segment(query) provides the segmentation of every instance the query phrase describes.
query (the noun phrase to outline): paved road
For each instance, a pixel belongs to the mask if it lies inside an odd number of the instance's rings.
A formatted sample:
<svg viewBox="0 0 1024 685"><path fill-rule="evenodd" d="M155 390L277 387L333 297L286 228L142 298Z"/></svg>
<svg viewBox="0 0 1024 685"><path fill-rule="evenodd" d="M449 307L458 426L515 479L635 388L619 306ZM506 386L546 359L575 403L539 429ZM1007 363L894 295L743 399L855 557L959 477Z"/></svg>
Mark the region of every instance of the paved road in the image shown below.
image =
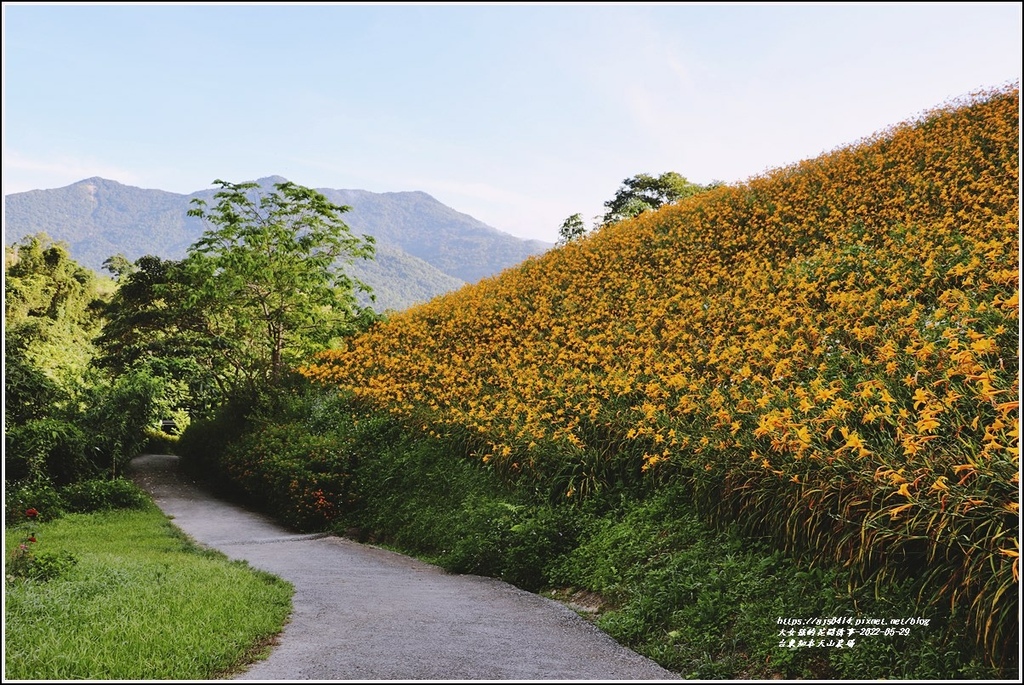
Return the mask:
<svg viewBox="0 0 1024 685"><path fill-rule="evenodd" d="M455 575L409 557L339 537L294 534L263 516L216 499L179 475L176 456L146 455L133 460L129 472L179 528L198 542L290 581L295 587L293 614L271 655L238 675L237 679L278 680L615 680L651 681L681 679L678 675L621 646L564 605L496 580L472 575Z"/></svg>

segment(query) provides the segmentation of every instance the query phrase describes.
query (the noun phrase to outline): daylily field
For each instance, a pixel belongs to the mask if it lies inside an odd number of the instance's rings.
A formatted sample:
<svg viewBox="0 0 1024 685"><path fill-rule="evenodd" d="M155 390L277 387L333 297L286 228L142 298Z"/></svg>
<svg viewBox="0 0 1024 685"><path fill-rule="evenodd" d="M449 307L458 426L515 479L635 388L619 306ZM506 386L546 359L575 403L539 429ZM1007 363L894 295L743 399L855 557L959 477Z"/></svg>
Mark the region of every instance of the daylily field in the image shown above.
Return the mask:
<svg viewBox="0 0 1024 685"><path fill-rule="evenodd" d="M610 486L683 480L711 521L737 521L810 563L838 561L864 582L879 581L911 568L930 575L924 602L947 603L968 620L988 650L1003 650L1017 636L1019 527L1019 94L1016 84L964 98L841 149L611 225L488 279L395 315L304 369L305 376L346 390L374 409L459 441L467 452L515 482L535 483L559 499L584 498Z"/></svg>

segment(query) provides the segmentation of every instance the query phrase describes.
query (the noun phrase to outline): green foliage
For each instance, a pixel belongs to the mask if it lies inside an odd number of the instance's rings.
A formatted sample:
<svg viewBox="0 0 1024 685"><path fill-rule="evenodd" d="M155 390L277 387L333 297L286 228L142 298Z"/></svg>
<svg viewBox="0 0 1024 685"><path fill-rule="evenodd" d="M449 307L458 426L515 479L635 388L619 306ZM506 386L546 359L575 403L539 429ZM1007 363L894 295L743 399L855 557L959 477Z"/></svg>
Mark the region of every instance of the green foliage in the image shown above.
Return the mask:
<svg viewBox="0 0 1024 685"><path fill-rule="evenodd" d="M937 612L922 616L913 612L916 587L911 583L887 583L876 592L861 591L851 595L847 586L848 573L838 567L809 567L756 539L743 536L736 525L719 531L708 529L686 491L666 486L645 500L629 500L592 517L579 536L578 544L551 569L551 580L558 586L599 593L610 609L600 616L597 624L622 643L689 678L707 679L884 678L999 677L999 670L984 667L984 660L960 624ZM929 618L929 627L918 626L907 636L854 636L855 646L843 649L819 647L790 648L778 620L846 618Z"/></svg>
<svg viewBox="0 0 1024 685"><path fill-rule="evenodd" d="M73 421L63 418L40 418L27 421L20 425L9 426L5 434L5 480L29 480L35 482L53 482L60 485L96 475L99 467L93 459L94 454L90 454L88 437L77 421Z"/></svg>
<svg viewBox="0 0 1024 685"><path fill-rule="evenodd" d="M153 422L164 389L146 372L129 369L113 381L89 367L94 351L92 341L101 324L96 275L80 267L70 258L65 245L52 243L45 235L31 236L9 248L5 257L5 481L27 481L63 485L105 472L116 473L125 461L138 453L146 426Z"/></svg>
<svg viewBox="0 0 1024 685"><path fill-rule="evenodd" d="M115 374L124 374L138 369L164 381L163 395L169 410L184 410L196 416L208 414L225 391L222 378L231 373L230 364L207 333L206 323L201 311L190 305L190 297L198 287L181 263L146 255L137 260L130 271L122 275L116 292L105 309L106 323L96 341L99 352L95 360L96 365Z"/></svg>
<svg viewBox="0 0 1024 685"><path fill-rule="evenodd" d="M239 486L248 499L272 514L284 524L300 530L324 530L336 517L339 510L351 504L350 475L346 456L339 441L332 435L316 435L290 423L274 424L256 424L240 441L231 444L221 457L221 464L228 477Z"/></svg>
<svg viewBox="0 0 1024 685"><path fill-rule="evenodd" d="M457 460L453 461L441 442L430 439L418 439L384 422L369 426L356 425L354 482L358 495L353 511L339 520L340 528L357 528L362 539L372 539L436 558L452 548L460 537L459 529L471 521L464 513L464 503L492 492L484 473L473 465ZM424 516L423 511L430 511L432 515Z"/></svg>
<svg viewBox="0 0 1024 685"><path fill-rule="evenodd" d="M451 551L445 552L439 561L448 569L458 573L469 573L500 578L504 566L505 558L512 541L513 531L522 515L522 506L486 497L470 497L461 504L461 513L464 518L460 537L454 540Z"/></svg>
<svg viewBox="0 0 1024 685"><path fill-rule="evenodd" d="M148 505L149 497L132 482L123 478L116 478L110 480L92 479L72 484L61 489L60 494L68 512L85 513L115 509L139 509Z"/></svg>
<svg viewBox="0 0 1024 685"><path fill-rule="evenodd" d="M230 674L246 663L280 631L290 611L291 586L285 582L211 550L196 548L152 503L147 508L71 515L35 528L37 569L52 577L45 583L22 578L9 579L5 586L4 679L64 681L75 680L210 680ZM5 539L8 560L19 544L12 535Z"/></svg>
<svg viewBox="0 0 1024 685"><path fill-rule="evenodd" d="M5 512L5 522L8 526L24 523L30 520L42 522L58 518L65 514L65 502L59 491L50 482L30 481L8 481L5 486L4 496ZM36 514L30 518L26 513L31 510L35 510Z"/></svg>
<svg viewBox="0 0 1024 685"><path fill-rule="evenodd" d="M583 221L580 213L575 213L566 219L561 226L559 230L559 239L558 244L563 245L583 237L586 233L587 229Z"/></svg>
<svg viewBox="0 0 1024 685"><path fill-rule="evenodd" d="M194 478L204 480L213 490L226 495L238 494L238 489L226 473L223 463L223 457L230 445L241 439L250 425L250 416L254 410L252 401L236 396L216 409L211 415L193 420L179 437L177 444L177 452L181 458L181 470Z"/></svg>
<svg viewBox="0 0 1024 685"><path fill-rule="evenodd" d="M66 401L65 394L55 381L44 372L29 362L15 344L9 344L5 346L4 385L4 411L5 425L9 426L18 425L44 418L53 406L62 404Z"/></svg>
<svg viewBox="0 0 1024 685"><path fill-rule="evenodd" d="M210 227L190 249L184 266L194 286L188 305L203 316L206 334L249 391L280 382L286 370L330 344L333 339L354 331L359 312L355 292L369 288L347 276L343 269L344 264L374 255L374 239L354 236L339 216L349 208L333 204L317 191L287 182L274 184L274 191L262 191L257 183L234 184L217 180L216 205L208 209L205 200L195 199L188 215L200 218Z"/></svg>
<svg viewBox="0 0 1024 685"><path fill-rule="evenodd" d="M34 552L30 543L21 543L8 558L6 566L6 575L9 583L18 579L40 581L48 581L64 575L79 561L76 556L68 552Z"/></svg>
<svg viewBox="0 0 1024 685"><path fill-rule="evenodd" d="M5 491L5 520L8 526L30 522L42 522L57 519L69 513L85 513L117 509L136 509L146 506L149 501L148 496L131 481L119 477L112 479L90 478L57 488L46 481L9 481ZM32 510L36 512L34 516L27 516L26 512Z"/></svg>
<svg viewBox="0 0 1024 685"><path fill-rule="evenodd" d="M47 408L49 416L9 425L5 436L5 476L7 480L52 481L59 486L105 473L115 475L121 471L128 460L138 455L147 441L146 430L161 414L162 383L142 371L122 376L111 383L98 379L80 389L78 402L73 406L61 407L52 405Z"/></svg>
<svg viewBox="0 0 1024 685"><path fill-rule="evenodd" d="M86 367L92 352L91 340L100 325L95 274L79 266L70 256L66 244L53 242L44 233L27 237L5 250L5 344L26 362L56 382L72 388L77 385L77 377Z"/></svg>
<svg viewBox="0 0 1024 685"><path fill-rule="evenodd" d="M116 281L120 282L127 276L133 273L138 267L134 264L122 253L117 254L109 257L103 262L103 268L113 274Z"/></svg>
<svg viewBox="0 0 1024 685"><path fill-rule="evenodd" d="M551 584L551 567L576 544L579 526L578 513L566 507L553 507L548 505L513 504L496 498L500 492L487 496L466 498L459 506L459 521L455 528L457 537L450 550L444 552L434 560L450 571L496 577L526 590L537 591Z"/></svg>
<svg viewBox="0 0 1024 685"><path fill-rule="evenodd" d="M686 178L675 172L669 171L656 177L643 173L627 178L611 200L604 202L607 211L602 220L603 225L631 218L645 211L654 210L665 204L670 204L698 194L713 187L718 184L706 186L689 182Z"/></svg>
<svg viewBox="0 0 1024 685"><path fill-rule="evenodd" d="M666 204L671 204L723 185L720 181L714 181L707 185L692 183L676 172L666 172L656 177L644 173L625 179L613 198L603 203L607 210L603 216L595 217L594 229L634 217L644 212L657 209ZM579 212L567 218L560 227L557 245L562 246L579 239L589 233Z"/></svg>
<svg viewBox="0 0 1024 685"><path fill-rule="evenodd" d="M98 388L91 394L83 417L87 425L96 428L90 432L90 442L92 450L97 453L96 462L109 470L110 475L115 476L122 472L128 461L138 455L148 439L146 430L164 414L164 385L161 379L153 377L147 370L141 369L120 376L108 385Z"/></svg>

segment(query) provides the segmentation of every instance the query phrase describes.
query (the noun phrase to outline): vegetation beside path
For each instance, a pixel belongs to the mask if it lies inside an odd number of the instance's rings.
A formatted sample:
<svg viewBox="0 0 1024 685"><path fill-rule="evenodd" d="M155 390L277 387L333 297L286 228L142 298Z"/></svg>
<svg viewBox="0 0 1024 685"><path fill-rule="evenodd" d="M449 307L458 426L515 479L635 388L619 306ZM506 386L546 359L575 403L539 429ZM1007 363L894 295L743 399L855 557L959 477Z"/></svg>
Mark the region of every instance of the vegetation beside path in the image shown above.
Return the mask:
<svg viewBox="0 0 1024 685"><path fill-rule="evenodd" d="M135 506L53 516L53 512L32 508L7 514L18 521L5 529L5 651L4 680L200 680L221 677L263 656L269 641L280 632L290 613L292 588L287 582L216 552L197 547L140 491L127 481L101 482L91 489L133 494ZM49 500L56 507L68 503L53 492Z"/></svg>
<svg viewBox="0 0 1024 685"><path fill-rule="evenodd" d="M414 556L452 572L490 576L562 601L586 594L590 610L582 612L621 644L690 679L999 679L1016 667L989 665L960 615L938 607L916 610L921 575L850 589L851 572L837 564L813 566L774 547L769 539L746 536L738 525L709 526L685 485L616 490L575 503L551 502L544 487L511 487L494 472L464 458L456 441L406 428L398 419L366 411L337 392L300 384L259 406L226 408L218 419L193 423L177 446L186 467L215 478L221 494L258 508L299 531L327 530ZM837 648L836 625L824 626L811 647L789 648L807 640L807 626L781 625L779 619L832 619L854 620L919 618L924 622L873 635L849 634Z"/></svg>

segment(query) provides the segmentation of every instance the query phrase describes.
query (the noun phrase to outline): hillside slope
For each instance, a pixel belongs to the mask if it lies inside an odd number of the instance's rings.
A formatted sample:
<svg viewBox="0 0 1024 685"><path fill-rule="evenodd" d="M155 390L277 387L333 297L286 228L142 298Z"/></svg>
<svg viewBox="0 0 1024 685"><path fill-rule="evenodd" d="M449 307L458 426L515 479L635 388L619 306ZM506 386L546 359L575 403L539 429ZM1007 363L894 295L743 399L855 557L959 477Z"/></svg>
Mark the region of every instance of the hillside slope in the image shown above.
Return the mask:
<svg viewBox="0 0 1024 685"><path fill-rule="evenodd" d="M712 520L733 520L809 561L838 561L852 567L863 581L917 572L925 577L922 607L942 605L971 624L995 661L1016 650L1019 471L1019 93L1016 86L975 94L845 148L615 224L496 276L409 310L320 359L306 375L336 385L371 405L464 441L478 457L513 479L529 478L567 499L626 483L685 480Z"/></svg>

